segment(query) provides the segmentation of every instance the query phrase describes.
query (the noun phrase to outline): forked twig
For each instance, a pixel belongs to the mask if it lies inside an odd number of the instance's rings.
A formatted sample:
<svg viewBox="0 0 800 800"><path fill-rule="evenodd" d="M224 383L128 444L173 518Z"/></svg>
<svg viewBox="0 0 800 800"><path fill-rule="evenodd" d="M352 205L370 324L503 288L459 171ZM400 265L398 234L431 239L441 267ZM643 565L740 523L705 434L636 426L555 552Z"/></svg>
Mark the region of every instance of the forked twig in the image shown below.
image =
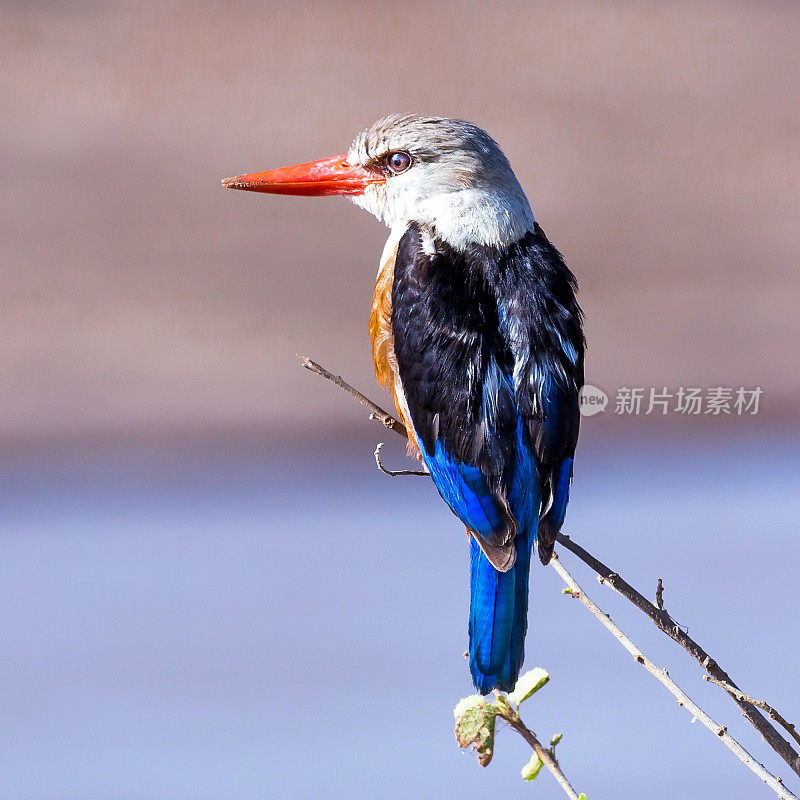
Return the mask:
<svg viewBox="0 0 800 800"><path fill-rule="evenodd" d="M736 688L722 681L716 679L706 674L702 679L721 687L736 699L742 701L749 703L765 711L768 715L782 726L792 737L796 741L800 744L800 737L794 724L790 723L776 710L766 702L745 694Z"/></svg>
<svg viewBox="0 0 800 800"><path fill-rule="evenodd" d="M640 664L661 683L690 714L721 740L739 759L745 765L784 800L797 800L796 796L783 785L782 781L767 770L727 732L727 728L716 722L685 693L670 677L665 669L658 668L633 642L586 594L560 562L557 554L553 554L550 564L566 584L570 595L580 600L586 607L635 659Z"/></svg>
<svg viewBox="0 0 800 800"><path fill-rule="evenodd" d="M608 585L628 600L647 616L664 633L675 641L694 658L707 673L716 680L738 689L736 685L724 669L684 630L675 621L665 609L659 609L618 574L563 533L558 533L557 541L595 571L604 583ZM800 775L800 758L791 745L779 732L758 710L753 703L734 694L728 694L740 708L748 721L756 728L773 750L783 758L796 774Z"/></svg>
<svg viewBox="0 0 800 800"><path fill-rule="evenodd" d="M619 575L563 533L558 533L557 541L596 572L601 582L610 586L648 616L660 630L675 641L694 658L711 677L711 682L721 686L740 708L747 719L759 732L774 751L780 755L796 774L800 775L800 757L793 747L759 711L756 705L765 710L797 739L794 727L773 709L741 692L731 678L707 652L685 631L679 626L666 610L653 604ZM331 381L370 409L371 416L399 435L409 438L405 428L401 423L343 380L304 356L298 355L305 368ZM782 787L783 797L795 797ZM659 604L663 606L663 599L659 596ZM780 779L774 778L777 783L781 786Z"/></svg>

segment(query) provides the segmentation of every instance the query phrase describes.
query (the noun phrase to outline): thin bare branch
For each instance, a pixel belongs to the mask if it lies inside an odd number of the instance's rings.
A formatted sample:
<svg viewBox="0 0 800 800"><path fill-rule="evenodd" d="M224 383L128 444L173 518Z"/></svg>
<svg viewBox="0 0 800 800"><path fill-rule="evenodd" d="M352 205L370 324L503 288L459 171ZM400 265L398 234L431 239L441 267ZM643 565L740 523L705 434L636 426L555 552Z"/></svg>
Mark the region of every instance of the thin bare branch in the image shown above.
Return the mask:
<svg viewBox="0 0 800 800"><path fill-rule="evenodd" d="M384 444L380 442L373 453L378 469L385 474L393 477L396 476L429 476L428 470L391 470L385 467L382 462L380 456L380 452Z"/></svg>
<svg viewBox="0 0 800 800"><path fill-rule="evenodd" d="M569 550L598 574L602 582L610 586L648 616L659 629L679 644L691 655L710 676L736 689L739 689L724 669L685 631L679 626L666 610L659 609L619 575L563 533L558 533L557 538L558 543ZM770 746L783 758L796 774L800 775L800 758L791 745L779 732L759 711L753 703L729 693L750 723L756 728Z"/></svg>
<svg viewBox="0 0 800 800"><path fill-rule="evenodd" d="M767 712L768 716L777 721L792 737L796 741L800 744L800 737L794 724L789 722L774 708L764 701L745 694L736 688L722 681L716 679L707 675L702 679L721 687L736 699L749 703Z"/></svg>
<svg viewBox="0 0 800 800"><path fill-rule="evenodd" d="M784 786L781 780L769 772L728 733L726 728L715 721L687 695L669 676L666 670L657 667L639 648L587 595L561 563L558 556L554 554L550 563L568 587L570 595L581 601L600 622L641 665L660 682L693 717L698 720L738 757L740 761L744 764L776 793L782 800L797 800L796 796Z"/></svg>
<svg viewBox="0 0 800 800"><path fill-rule="evenodd" d="M511 727L519 733L537 754L545 766L555 778L570 800L579 800L579 796L564 774L553 752L549 749L544 747L538 739L535 733L526 726L520 717L519 713L509 705L504 695L496 690L497 702L496 706L499 710L499 715L508 722Z"/></svg>
<svg viewBox="0 0 800 800"><path fill-rule="evenodd" d="M403 424L352 386L344 381L341 377L332 373L317 363L302 354L297 354L304 368L327 379L349 394L371 411L370 418L378 420L388 429L408 438L408 435Z"/></svg>
<svg viewBox="0 0 800 800"><path fill-rule="evenodd" d="M563 533L559 533L556 540L598 574L601 582L610 586L650 618L659 629L685 649L716 682L723 683L738 691L738 687L723 668L685 631L677 623L666 610L653 604L619 575ZM781 756L795 773L800 776L800 756L792 746L747 697L729 692L727 693L741 709L745 717L759 732L772 749ZM304 356L299 356L304 367L330 380L371 410L371 418L377 419L396 434L409 438L402 424L343 380Z"/></svg>

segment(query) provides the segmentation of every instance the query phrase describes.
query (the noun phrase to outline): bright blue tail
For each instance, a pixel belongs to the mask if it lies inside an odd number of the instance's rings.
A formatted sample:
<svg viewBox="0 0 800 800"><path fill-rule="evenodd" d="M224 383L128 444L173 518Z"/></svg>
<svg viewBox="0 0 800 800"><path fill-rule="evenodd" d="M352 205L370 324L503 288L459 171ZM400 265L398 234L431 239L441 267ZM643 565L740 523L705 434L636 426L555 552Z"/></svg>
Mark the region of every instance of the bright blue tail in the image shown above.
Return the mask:
<svg viewBox="0 0 800 800"><path fill-rule="evenodd" d="M495 570L481 550L475 539L471 537L471 596L469 626L469 664L475 685L483 695L497 687L508 692L514 689L524 658L524 642L527 624L528 585L532 537L526 532L521 532L516 538L516 561L513 567L505 573Z"/></svg>

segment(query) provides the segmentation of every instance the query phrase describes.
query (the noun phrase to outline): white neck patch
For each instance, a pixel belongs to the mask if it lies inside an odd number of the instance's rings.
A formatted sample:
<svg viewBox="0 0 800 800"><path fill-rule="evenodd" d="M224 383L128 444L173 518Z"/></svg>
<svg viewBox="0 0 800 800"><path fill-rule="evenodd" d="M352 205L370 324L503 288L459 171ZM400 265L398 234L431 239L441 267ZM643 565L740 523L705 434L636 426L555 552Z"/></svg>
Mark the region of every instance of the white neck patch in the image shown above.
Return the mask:
<svg viewBox="0 0 800 800"><path fill-rule="evenodd" d="M456 193L434 196L419 206L425 218L418 220L431 226L441 239L456 249L463 250L473 244L498 247L506 247L518 241L528 232L534 230L534 216L525 197L510 197L475 189L465 189Z"/></svg>
<svg viewBox="0 0 800 800"><path fill-rule="evenodd" d="M463 250L474 244L498 247L506 247L518 241L528 232L534 230L534 216L527 200L522 192L504 193L475 188L467 188L456 191L436 194L422 200L416 194L399 191L387 192L383 184L368 186L364 195L352 197L353 202L371 213L393 230L404 230L412 221L435 231L438 237L456 249Z"/></svg>

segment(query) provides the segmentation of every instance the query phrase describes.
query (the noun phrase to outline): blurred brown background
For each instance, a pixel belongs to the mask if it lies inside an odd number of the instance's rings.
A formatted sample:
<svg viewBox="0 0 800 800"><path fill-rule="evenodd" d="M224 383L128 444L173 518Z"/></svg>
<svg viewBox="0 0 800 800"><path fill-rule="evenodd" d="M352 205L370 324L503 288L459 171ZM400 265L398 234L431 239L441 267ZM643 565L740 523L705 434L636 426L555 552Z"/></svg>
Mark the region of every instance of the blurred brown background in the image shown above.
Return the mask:
<svg viewBox="0 0 800 800"><path fill-rule="evenodd" d="M796 418L800 231L800 95L800 16L796 3L703 3L163 3L5 3L0 14L0 112L3 159L0 232L4 292L0 301L0 434L7 439L118 430L240 426L286 427L307 414L332 423L341 411L341 397L309 383L292 356L303 351L373 390L365 326L371 287L385 232L378 222L344 201L277 198L225 191L218 183L225 176L344 152L355 133L386 112L407 111L466 117L486 127L508 153L541 223L579 277L590 346L587 379L613 393L619 385L762 385L764 415Z"/></svg>

